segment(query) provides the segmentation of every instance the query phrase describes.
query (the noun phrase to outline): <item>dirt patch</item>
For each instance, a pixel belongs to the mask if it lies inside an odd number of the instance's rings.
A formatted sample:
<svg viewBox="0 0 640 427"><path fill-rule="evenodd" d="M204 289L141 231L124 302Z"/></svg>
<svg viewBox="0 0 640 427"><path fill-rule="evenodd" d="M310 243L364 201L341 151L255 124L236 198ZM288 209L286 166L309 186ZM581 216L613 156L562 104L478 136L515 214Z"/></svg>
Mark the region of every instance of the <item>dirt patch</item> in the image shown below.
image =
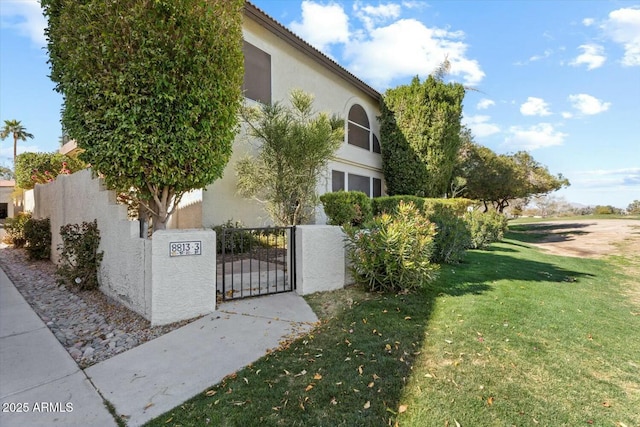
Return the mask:
<svg viewBox="0 0 640 427"><path fill-rule="evenodd" d="M533 245L552 254L566 256L600 258L609 255L618 255L628 251L640 252L640 221L622 219L618 220L578 220L546 222L531 224L531 233L548 234L545 238Z"/></svg>

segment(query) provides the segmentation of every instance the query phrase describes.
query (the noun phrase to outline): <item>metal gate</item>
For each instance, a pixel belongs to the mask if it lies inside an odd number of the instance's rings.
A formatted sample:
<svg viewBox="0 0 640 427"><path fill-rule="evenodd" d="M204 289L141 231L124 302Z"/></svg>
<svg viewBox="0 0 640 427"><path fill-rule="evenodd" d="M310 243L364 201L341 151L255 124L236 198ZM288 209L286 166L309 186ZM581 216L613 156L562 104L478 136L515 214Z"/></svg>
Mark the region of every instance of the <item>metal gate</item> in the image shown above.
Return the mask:
<svg viewBox="0 0 640 427"><path fill-rule="evenodd" d="M295 291L296 283L295 226L285 227L239 228L222 228L217 236L217 291L222 300L230 300Z"/></svg>

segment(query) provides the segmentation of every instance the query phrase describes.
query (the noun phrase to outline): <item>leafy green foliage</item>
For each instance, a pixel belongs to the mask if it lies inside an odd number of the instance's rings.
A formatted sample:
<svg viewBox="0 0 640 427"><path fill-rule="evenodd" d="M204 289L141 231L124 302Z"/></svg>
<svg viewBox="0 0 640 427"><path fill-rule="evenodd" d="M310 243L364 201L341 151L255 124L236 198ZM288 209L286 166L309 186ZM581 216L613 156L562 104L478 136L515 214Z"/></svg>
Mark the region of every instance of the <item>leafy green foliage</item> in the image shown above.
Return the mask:
<svg viewBox="0 0 640 427"><path fill-rule="evenodd" d="M258 242L249 231L243 231L242 228L244 227L241 221L226 220L227 222L211 227L216 233L216 239L217 253L219 254L223 252L235 254L245 253L249 251L253 244ZM238 229L231 233L230 229Z"/></svg>
<svg viewBox="0 0 640 427"><path fill-rule="evenodd" d="M460 176L466 180L466 187L461 193L466 197L484 202L485 208L490 202L499 212L503 212L510 202L519 199L527 199L546 194L570 185L568 180L561 175L552 175L547 168L539 163L527 152L521 151L508 155L498 155L490 149L475 143L469 138L460 150L458 167L454 173Z"/></svg>
<svg viewBox="0 0 640 427"><path fill-rule="evenodd" d="M29 258L33 260L44 259L49 259L51 251L51 227L49 218L39 219L30 218L24 225L24 235L26 243L25 245Z"/></svg>
<svg viewBox="0 0 640 427"><path fill-rule="evenodd" d="M31 219L31 214L27 212L20 212L13 218L7 218L4 226L6 234L4 240L8 244L13 244L17 248L23 247L26 243L24 232L26 223Z"/></svg>
<svg viewBox="0 0 640 427"><path fill-rule="evenodd" d="M247 107L243 109L243 118L249 127L251 135L260 141L257 158L247 157L237 163L238 191L245 197L253 198L264 204L266 210L277 225L295 225L309 222L319 201L316 190L318 180L325 169L328 161L343 141L344 135L343 121L324 113L316 114L313 110L313 96L299 90L292 90L290 97L291 107L278 102L271 105L263 105L259 108Z"/></svg>
<svg viewBox="0 0 640 427"><path fill-rule="evenodd" d="M356 191L337 191L339 192L326 193L319 197L331 225L348 225L358 227L371 220L372 216L371 200L365 193Z"/></svg>
<svg viewBox="0 0 640 427"><path fill-rule="evenodd" d="M16 183L18 187L25 189L32 189L36 183L42 183L50 180L54 180L59 173L72 173L86 168L86 164L81 160L55 152L49 153L41 153L27 152L17 156L16 161Z"/></svg>
<svg viewBox="0 0 640 427"><path fill-rule="evenodd" d="M406 195L397 195L393 196L385 196L372 199L372 207L373 215L379 215L385 213L393 214L393 213L397 212L398 208L401 203L410 203L412 204L421 211L423 211L424 203L424 198L416 196Z"/></svg>
<svg viewBox="0 0 640 427"><path fill-rule="evenodd" d="M627 213L631 215L636 215L640 214L640 200L635 200L627 206Z"/></svg>
<svg viewBox="0 0 640 427"><path fill-rule="evenodd" d="M429 76L423 83L416 76L410 84L387 90L383 99L380 118L382 146L381 151L387 191L390 195L405 194L432 197L443 197L449 190L460 145L460 133L462 110L462 103L465 93L464 87L456 83L444 83L439 76Z"/></svg>
<svg viewBox="0 0 640 427"><path fill-rule="evenodd" d="M412 204L401 202L395 215L386 213L374 218L366 229L359 229L352 227L345 228L348 241L347 252L353 274L356 281L365 284L369 291L399 292L425 286L434 279L438 266L430 262L436 230L434 225Z"/></svg>
<svg viewBox="0 0 640 427"><path fill-rule="evenodd" d="M154 229L163 228L181 196L189 190L204 187L220 177L230 157L237 128L243 75L242 30L243 0L128 0L108 1L42 0L42 6L50 24L46 30L51 67L51 78L57 85L56 90L64 95L63 127L83 151L81 158L92 165L92 169L103 176L108 187L120 191L134 189L138 199L152 216Z"/></svg>
<svg viewBox="0 0 640 427"><path fill-rule="evenodd" d="M82 290L86 290L97 289L99 285L97 275L104 252L98 252L100 241L100 233L95 219L93 222L84 222L80 225L76 224L68 224L60 227L60 233L63 243L57 248L60 254L60 258L57 270L59 278L59 283Z"/></svg>
<svg viewBox="0 0 640 427"><path fill-rule="evenodd" d="M481 212L478 209L464 214L464 219L471 234L471 240L470 247L473 249L487 249L490 244L502 240L507 229L508 223L506 216L495 211Z"/></svg>
<svg viewBox="0 0 640 427"><path fill-rule="evenodd" d="M433 208L425 208L427 218L436 225L437 233L434 240L434 249L430 260L435 263L454 264L461 262L464 258L467 250L470 246L471 236L470 232L461 216L456 215L455 211L451 207L444 205L437 205Z"/></svg>

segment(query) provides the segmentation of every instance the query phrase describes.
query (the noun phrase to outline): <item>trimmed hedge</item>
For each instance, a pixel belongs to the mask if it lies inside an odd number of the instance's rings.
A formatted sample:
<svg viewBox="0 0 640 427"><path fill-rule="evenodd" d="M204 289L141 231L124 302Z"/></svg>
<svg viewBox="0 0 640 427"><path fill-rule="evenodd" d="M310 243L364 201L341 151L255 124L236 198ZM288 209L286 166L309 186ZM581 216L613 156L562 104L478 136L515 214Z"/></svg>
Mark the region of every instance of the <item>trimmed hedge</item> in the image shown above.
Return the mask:
<svg viewBox="0 0 640 427"><path fill-rule="evenodd" d="M456 215L461 216L467 211L469 207L474 205L476 202L470 199L462 198L452 198L448 199L438 198L425 198L409 195L397 195L393 196L385 196L372 199L372 207L373 215L378 215L385 212L390 213L396 211L400 202L413 203L421 212L436 211L442 206L451 208Z"/></svg>
<svg viewBox="0 0 640 427"><path fill-rule="evenodd" d="M464 219L471 234L471 241L470 248L475 249L486 249L492 243L502 240L503 236L507 229L508 223L506 216L494 211L482 212L477 210L465 213Z"/></svg>
<svg viewBox="0 0 640 427"><path fill-rule="evenodd" d="M328 218L329 225L338 225L342 226L349 225L358 227L372 219L372 204L371 200L365 193L357 191L337 191L339 192L325 193L320 198L325 212Z"/></svg>

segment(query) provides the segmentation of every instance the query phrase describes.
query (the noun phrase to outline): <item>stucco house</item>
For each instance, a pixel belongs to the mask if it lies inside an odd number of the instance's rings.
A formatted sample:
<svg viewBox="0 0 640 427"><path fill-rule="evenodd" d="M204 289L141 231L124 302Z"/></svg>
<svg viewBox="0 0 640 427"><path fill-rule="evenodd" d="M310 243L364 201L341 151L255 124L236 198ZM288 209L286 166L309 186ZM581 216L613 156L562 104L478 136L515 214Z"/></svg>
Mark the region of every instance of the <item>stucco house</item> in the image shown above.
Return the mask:
<svg viewBox="0 0 640 427"><path fill-rule="evenodd" d="M289 30L250 2L245 2L243 29L245 64L244 89L246 103L256 103L287 102L291 90L296 88L315 95L314 109L343 117L345 124L345 140L328 166L317 188L318 194L341 190L360 190L372 197L384 195L385 190L380 150L379 125L376 117L380 114L380 93ZM270 225L272 221L259 202L243 198L237 194L235 164L240 159L255 153L259 142L248 137L246 133L241 132L236 138L231 159L226 168L223 177L207 187L204 191L197 190L185 195L168 224L168 228L193 228L208 227L224 223L229 220L240 221L246 226ZM62 153L73 155L77 152L75 141L70 141L61 148ZM327 223L321 207L317 210L315 222L319 224Z"/></svg>
<svg viewBox="0 0 640 427"><path fill-rule="evenodd" d="M378 115L381 94L299 37L251 3L246 2L243 27L245 66L244 91L247 102L266 102L287 101L291 89L298 88L315 96L314 109L343 117L345 121L345 140L330 163L324 177L320 180L317 190L319 194L341 190L360 190L372 197L384 195L384 183L380 150ZM235 163L240 159L255 152L258 142L251 140L241 132L234 144L232 157L225 170L223 178L208 186L205 191L197 191L184 197L169 226L173 228L207 227L231 220L240 221L247 226L259 226L272 223L270 218L258 202L237 196L236 184ZM326 218L320 207L316 215L316 223L325 224Z"/></svg>
<svg viewBox="0 0 640 427"><path fill-rule="evenodd" d="M12 198L12 194L15 188L15 180L0 180L0 221L14 216L14 202Z"/></svg>

